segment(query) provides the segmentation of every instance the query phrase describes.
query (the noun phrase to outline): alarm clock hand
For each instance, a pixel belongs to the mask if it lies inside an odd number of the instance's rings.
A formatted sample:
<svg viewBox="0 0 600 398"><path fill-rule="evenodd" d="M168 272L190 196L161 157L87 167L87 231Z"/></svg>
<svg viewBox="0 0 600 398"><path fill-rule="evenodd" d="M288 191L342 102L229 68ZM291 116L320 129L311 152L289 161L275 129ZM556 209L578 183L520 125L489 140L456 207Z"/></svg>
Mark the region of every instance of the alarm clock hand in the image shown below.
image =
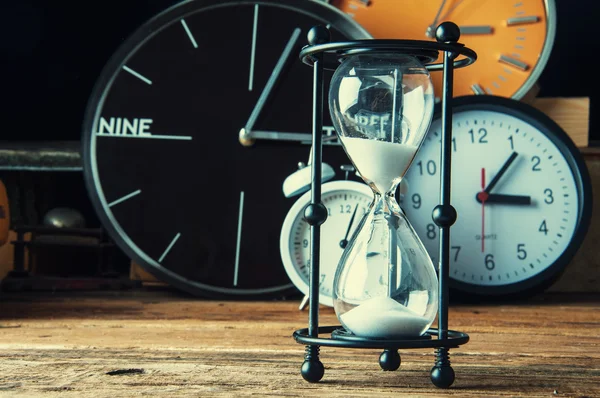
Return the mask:
<svg viewBox="0 0 600 398"><path fill-rule="evenodd" d="M480 203L493 204L503 204L526 205L531 205L531 196L521 195L497 194L487 194L484 198L481 192L476 195L476 201Z"/></svg>
<svg viewBox="0 0 600 398"><path fill-rule="evenodd" d="M241 140L251 140L254 138L252 132L255 124L271 94L283 70L290 59L290 57L295 47L301 32L301 28L296 28L293 32L278 60L250 115L248 120L245 125L240 131L239 136L240 141L244 144Z"/></svg>
<svg viewBox="0 0 600 398"><path fill-rule="evenodd" d="M355 217L357 212L358 206L358 202L355 207L354 211L350 219L344 239L340 242L340 248L345 249L348 243L348 237Z"/></svg>
<svg viewBox="0 0 600 398"><path fill-rule="evenodd" d="M513 152L505 162L502 166L501 168L495 176L490 182L484 190L483 192L489 194L491 190L495 187L500 179L505 173L509 167L517 157L517 152Z"/></svg>

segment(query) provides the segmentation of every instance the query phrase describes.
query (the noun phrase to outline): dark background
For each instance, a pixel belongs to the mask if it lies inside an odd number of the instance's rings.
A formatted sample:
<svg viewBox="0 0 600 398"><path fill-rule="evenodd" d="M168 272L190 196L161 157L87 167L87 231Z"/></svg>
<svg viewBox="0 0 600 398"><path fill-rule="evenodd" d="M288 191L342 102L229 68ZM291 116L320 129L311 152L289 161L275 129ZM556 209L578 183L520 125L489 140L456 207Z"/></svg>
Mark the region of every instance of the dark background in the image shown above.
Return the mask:
<svg viewBox="0 0 600 398"><path fill-rule="evenodd" d="M106 0L94 2L60 2L21 0L4 0L0 2L1 90L2 95L0 140L39 141L79 140L85 107L96 79L112 54L129 35L148 19L176 2L172 0ZM591 91L598 79L594 69L588 66L595 47L594 36L600 4L597 0L557 0L557 31L555 43L550 59L540 79L541 90L538 96L587 96L591 97L590 140L599 140L598 119L594 116L597 94ZM53 206L72 206L82 211L92 226L99 224L86 195L82 176L78 173L70 173L54 181L54 189L44 192L46 198L43 209L38 209L41 218L44 211ZM222 24L222 30L235 28Z"/></svg>
<svg viewBox="0 0 600 398"><path fill-rule="evenodd" d="M107 0L92 2L61 2L18 0L3 0L0 5L0 35L2 66L2 140L76 140L80 138L83 113L95 80L111 55L125 38L150 17L176 2L172 0ZM600 2L593 0L557 0L557 31L554 49L539 82L541 86L540 96L591 96L591 114L594 115L596 93L592 92L593 83L597 81L595 70L585 67L583 63L593 55L595 33ZM590 140L600 140L600 133L596 127L598 121L591 117ZM230 29L225 23L221 29Z"/></svg>

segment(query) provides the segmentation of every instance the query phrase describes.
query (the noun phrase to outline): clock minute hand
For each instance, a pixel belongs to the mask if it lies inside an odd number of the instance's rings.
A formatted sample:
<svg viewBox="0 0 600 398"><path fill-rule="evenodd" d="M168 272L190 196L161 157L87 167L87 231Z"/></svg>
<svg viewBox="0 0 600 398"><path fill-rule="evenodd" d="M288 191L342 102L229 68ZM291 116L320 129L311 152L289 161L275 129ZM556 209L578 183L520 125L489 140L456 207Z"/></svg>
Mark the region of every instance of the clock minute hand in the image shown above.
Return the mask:
<svg viewBox="0 0 600 398"><path fill-rule="evenodd" d="M301 32L301 28L296 28L293 32L278 60L267 82L244 127L240 130L239 137L240 141L252 139L252 130L267 101L268 100L279 77L287 63L299 37Z"/></svg>
<svg viewBox="0 0 600 398"><path fill-rule="evenodd" d="M484 192L489 194L490 192L495 186L507 170L510 165L511 165L518 155L517 152L513 152L505 162L502 166L501 168L492 180L485 189Z"/></svg>
<svg viewBox="0 0 600 398"><path fill-rule="evenodd" d="M340 242L340 248L345 249L348 243L348 237L356 215L358 207L358 202L355 207L354 211L350 219L344 239Z"/></svg>

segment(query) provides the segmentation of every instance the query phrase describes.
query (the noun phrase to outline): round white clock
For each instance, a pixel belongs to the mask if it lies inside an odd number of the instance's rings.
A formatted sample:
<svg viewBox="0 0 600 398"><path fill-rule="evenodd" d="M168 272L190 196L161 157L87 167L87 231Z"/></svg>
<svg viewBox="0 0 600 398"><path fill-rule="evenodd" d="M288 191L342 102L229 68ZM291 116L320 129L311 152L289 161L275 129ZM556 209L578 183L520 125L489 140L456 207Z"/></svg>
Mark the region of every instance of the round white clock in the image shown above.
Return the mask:
<svg viewBox="0 0 600 398"><path fill-rule="evenodd" d="M530 106L514 100L490 96L456 98L453 103L452 178L451 204L457 209L458 218L451 230L450 281L453 288L471 294L493 297L532 293L545 288L558 277L578 249L589 225L592 199L589 177L586 166L579 151L560 127L543 113ZM439 260L438 229L431 219L432 209L439 203L441 118L437 117L433 122L428 135L406 175L408 189L401 204L407 216L424 243L435 265Z"/></svg>
<svg viewBox="0 0 600 398"><path fill-rule="evenodd" d="M319 292L319 302L324 305L333 306L332 293L333 281L339 260L346 245L363 216L367 211L373 199L372 190L364 183L343 180L328 182L322 185L322 203L328 208L328 218L321 226L321 238ZM310 191L302 195L293 205L285 218L280 235L280 248L283 265L289 277L293 283L303 294L307 295L309 291L310 245L310 226L303 218L305 208L310 202Z"/></svg>

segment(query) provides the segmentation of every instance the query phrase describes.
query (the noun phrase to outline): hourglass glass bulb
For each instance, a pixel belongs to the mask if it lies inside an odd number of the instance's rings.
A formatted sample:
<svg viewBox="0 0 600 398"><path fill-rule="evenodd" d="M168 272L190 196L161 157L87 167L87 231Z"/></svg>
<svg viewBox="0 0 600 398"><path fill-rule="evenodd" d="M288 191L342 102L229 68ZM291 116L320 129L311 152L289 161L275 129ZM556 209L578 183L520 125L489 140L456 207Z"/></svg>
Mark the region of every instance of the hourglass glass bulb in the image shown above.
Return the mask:
<svg viewBox="0 0 600 398"><path fill-rule="evenodd" d="M394 189L406 172L425 136L431 122L434 103L433 87L428 70L414 57L406 55L388 54L369 54L351 56L341 64L333 75L330 89L329 106L334 126L346 151L364 180L380 193L383 194Z"/></svg>
<svg viewBox="0 0 600 398"><path fill-rule="evenodd" d="M329 106L334 126L344 149L362 178L374 191L374 201L360 222L342 255L334 278L333 295L336 314L346 330L359 337L372 338L398 338L421 336L429 327L437 314L438 296L437 275L427 251L395 200L395 192L422 142L431 122L434 101L433 88L428 71L415 57L405 55L373 53L349 56L335 71L330 85Z"/></svg>

